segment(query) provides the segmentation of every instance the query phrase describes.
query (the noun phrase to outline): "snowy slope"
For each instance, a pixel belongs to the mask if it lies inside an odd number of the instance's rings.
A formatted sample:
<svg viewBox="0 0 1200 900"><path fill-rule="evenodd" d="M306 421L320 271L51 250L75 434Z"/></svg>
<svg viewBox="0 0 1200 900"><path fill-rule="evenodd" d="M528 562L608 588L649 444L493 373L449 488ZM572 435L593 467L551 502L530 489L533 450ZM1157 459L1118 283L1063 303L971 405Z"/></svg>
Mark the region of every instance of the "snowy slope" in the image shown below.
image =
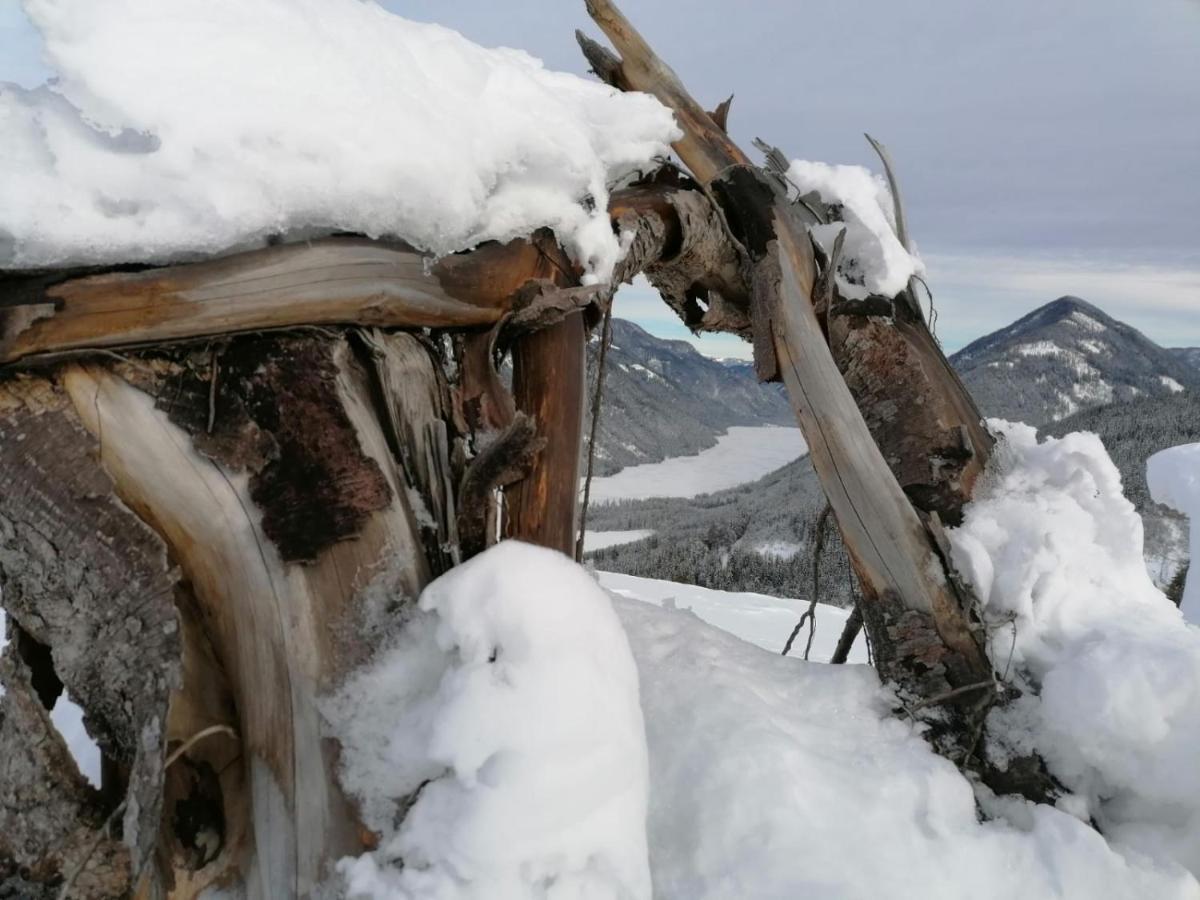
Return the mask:
<svg viewBox="0 0 1200 900"><path fill-rule="evenodd" d="M662 608L690 611L705 622L768 651L779 653L803 612L809 607L807 602L748 592L727 592L672 582L601 571L597 573L601 586L615 595L639 600ZM809 659L821 662L827 661L833 653L850 610L818 603L816 614L816 627ZM851 651L850 662L867 662L865 641L860 637ZM802 658L808 635L807 624L794 645L791 655Z"/></svg>
<svg viewBox="0 0 1200 900"><path fill-rule="evenodd" d="M459 250L489 239L507 240L548 225L592 277L606 278L620 251L607 214L608 183L650 162L676 132L670 112L647 94L623 94L595 81L550 71L521 50L480 48L451 30L401 19L373 2L342 0L27 0L25 8L42 35L58 81L36 90L0 86L0 268L165 260L260 243L270 236L353 231L376 237L395 236L438 254Z"/></svg>
<svg viewBox="0 0 1200 900"><path fill-rule="evenodd" d="M657 607L663 584L624 582L624 590L643 590L643 599L611 598L580 567L549 551L505 541L433 583L421 598L421 611L375 661L332 697L325 710L344 745L342 780L384 839L379 850L340 864L352 897L399 900L650 900L670 900L931 898L935 900L1199 900L1200 883L1152 847L1147 855L1105 839L1085 822L1055 807L985 799L991 818L981 823L972 786L950 762L935 755L868 666L834 666L782 657L707 624L685 610ZM407 798L414 800L398 830L394 823ZM1172 770L1148 770L1151 780Z"/></svg>
<svg viewBox="0 0 1200 900"><path fill-rule="evenodd" d="M1138 900L1200 897L1200 883L1179 868L1111 845L1084 823L1052 807L1016 803L1009 810L1010 818L979 822L971 786L951 763L933 754L914 728L892 713L895 703L866 666L830 666L781 657L739 640L687 614L626 598L615 602L638 664L650 762L649 854L656 900L789 900L803 896L825 900L964 900Z"/></svg>

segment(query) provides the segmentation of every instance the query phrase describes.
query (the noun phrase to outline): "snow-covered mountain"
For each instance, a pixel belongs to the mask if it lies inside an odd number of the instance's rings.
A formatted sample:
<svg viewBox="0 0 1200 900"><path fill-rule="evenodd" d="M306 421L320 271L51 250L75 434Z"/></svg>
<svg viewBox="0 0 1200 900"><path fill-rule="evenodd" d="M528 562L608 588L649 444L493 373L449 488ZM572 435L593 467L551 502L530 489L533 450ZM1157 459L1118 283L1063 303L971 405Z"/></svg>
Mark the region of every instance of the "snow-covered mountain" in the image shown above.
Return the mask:
<svg viewBox="0 0 1200 900"><path fill-rule="evenodd" d="M1038 425L1063 418L1078 411L1115 402L1169 396L1189 389L1200 390L1200 370L1182 357L1154 343L1132 327L1109 316L1096 307L1076 297L1065 296L1039 308L1005 328L976 340L950 358L986 415Z"/></svg>
<svg viewBox="0 0 1200 900"><path fill-rule="evenodd" d="M596 474L609 475L622 468L694 453L713 447L728 427L775 424L795 427L795 419L780 386L759 384L749 363L732 366L700 354L689 342L659 339L632 322L614 318L611 344L606 361L605 389L597 444ZM594 376L599 338L594 336L589 346L589 375Z"/></svg>
<svg viewBox="0 0 1200 900"><path fill-rule="evenodd" d="M1151 453L1176 444L1200 441L1200 372L1130 327L1077 298L1061 298L968 347L952 358L986 415L1027 421L1053 436L1081 430L1098 432L1121 473L1125 491L1145 520L1146 555L1155 578L1164 584L1186 556L1186 527L1181 517L1150 501L1145 482L1144 462ZM825 499L808 458L800 459L756 481L704 496L624 501L618 505L592 507L588 527L600 531L636 530L641 540L607 547L592 556L599 568L732 590L801 597L810 593L815 528ZM835 531L830 529L818 565L821 596L834 605L850 601L846 558ZM751 367L729 360L711 363L754 378ZM649 406L642 408L647 421L654 422Z"/></svg>

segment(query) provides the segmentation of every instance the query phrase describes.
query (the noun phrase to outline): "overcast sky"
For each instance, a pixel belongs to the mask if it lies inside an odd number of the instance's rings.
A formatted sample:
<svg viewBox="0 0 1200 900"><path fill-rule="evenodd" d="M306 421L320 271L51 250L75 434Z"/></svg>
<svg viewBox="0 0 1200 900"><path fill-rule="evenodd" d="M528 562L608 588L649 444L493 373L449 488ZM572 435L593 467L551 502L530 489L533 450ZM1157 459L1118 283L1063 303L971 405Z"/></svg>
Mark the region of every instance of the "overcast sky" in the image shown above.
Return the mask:
<svg viewBox="0 0 1200 900"><path fill-rule="evenodd" d="M1081 295L1168 346L1200 345L1200 0L845 0L823 4L778 0L624 0L623 9L703 104L710 106L734 92L730 131L744 147L757 135L781 147L790 157L878 166L861 134L867 130L888 145L897 164L912 232L927 266L939 314L939 336L951 350L1065 293ZM390 0L383 5L410 18L441 22L484 44L522 47L555 68L582 73L586 69L572 38L577 26L597 35L578 0ZM0 0L0 79L32 86L46 79L38 42L15 0ZM646 285L623 289L616 311L665 336L688 335ZM749 356L737 339L705 338L699 343L709 354Z"/></svg>

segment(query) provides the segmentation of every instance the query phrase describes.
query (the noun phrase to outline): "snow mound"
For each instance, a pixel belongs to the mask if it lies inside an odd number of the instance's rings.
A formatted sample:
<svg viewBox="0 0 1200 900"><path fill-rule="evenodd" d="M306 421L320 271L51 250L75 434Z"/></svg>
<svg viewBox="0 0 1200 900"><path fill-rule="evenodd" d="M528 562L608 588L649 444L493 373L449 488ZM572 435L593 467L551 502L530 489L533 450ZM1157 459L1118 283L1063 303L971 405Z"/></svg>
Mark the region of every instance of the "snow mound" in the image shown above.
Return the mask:
<svg viewBox="0 0 1200 900"><path fill-rule="evenodd" d="M1189 572L1181 608L1186 620L1200 625L1200 444L1189 444L1166 449L1155 454L1147 461L1147 483L1153 499L1180 512L1189 517L1191 538L1190 559L1197 561Z"/></svg>
<svg viewBox="0 0 1200 900"><path fill-rule="evenodd" d="M1013 821L978 822L972 787L951 763L933 753L917 732L891 712L896 704L868 667L806 663L762 650L710 626L689 613L618 598L616 605L637 658L650 754L650 851L655 900L769 900L804 897L868 900L919 897L934 900L1048 900L1054 898L1129 900L1200 897L1200 885L1180 868L1112 847L1085 823L1053 807L1014 803Z"/></svg>
<svg viewBox="0 0 1200 900"><path fill-rule="evenodd" d="M827 251L831 251L837 234L845 228L842 262L838 266L837 285L842 296L849 299L863 299L871 295L895 297L907 286L911 277L924 271L922 262L901 244L894 229L892 196L885 181L864 167L795 160L790 166L786 175L802 196L816 191L823 203L841 205L844 222L813 226L811 230Z"/></svg>
<svg viewBox="0 0 1200 900"><path fill-rule="evenodd" d="M380 850L340 864L350 897L458 900L648 900L650 894L645 827L648 765L636 670L627 639L605 593L580 566L552 551L512 541L500 544L435 581L421 594L420 611L390 648L325 703L325 710L344 746L343 785L363 802L365 823L384 834ZM415 797L398 831L394 829L403 799Z"/></svg>
<svg viewBox="0 0 1200 900"><path fill-rule="evenodd" d="M508 240L548 225L594 280L607 278L621 251L606 214L607 184L665 152L676 131L670 112L647 94L624 94L599 83L548 70L521 50L481 48L449 29L407 21L370 2L355 0L25 0L25 9L42 34L58 82L35 90L0 86L0 268L76 263L160 262L257 243L269 235L345 231L400 238L440 255L491 239Z"/></svg>
<svg viewBox="0 0 1200 900"><path fill-rule="evenodd" d="M1152 583L1142 558L1142 522L1122 492L1119 474L1097 436L1082 432L1038 443L1034 428L993 421L992 427L1004 434L990 473L966 511L963 526L951 532L955 564L978 591L990 629L992 659L1012 674L1026 695L992 722L994 732L1005 735L1010 745L990 748L995 759L1036 748L1059 779L1078 796L1107 835L1153 855L1170 857L1200 874L1200 630L1187 626L1178 611Z"/></svg>

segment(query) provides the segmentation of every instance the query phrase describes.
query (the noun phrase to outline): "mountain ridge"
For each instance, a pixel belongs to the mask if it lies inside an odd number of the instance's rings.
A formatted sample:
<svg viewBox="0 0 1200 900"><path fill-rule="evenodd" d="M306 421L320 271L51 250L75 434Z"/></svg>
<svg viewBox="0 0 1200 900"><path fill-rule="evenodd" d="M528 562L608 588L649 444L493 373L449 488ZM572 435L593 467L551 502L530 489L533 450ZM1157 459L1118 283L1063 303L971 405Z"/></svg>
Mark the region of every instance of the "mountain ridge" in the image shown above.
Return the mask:
<svg viewBox="0 0 1200 900"><path fill-rule="evenodd" d="M1147 338L1139 331L1080 298L1068 295L1041 306L1007 326L977 339L949 358L985 415L1040 425L1069 416L1082 410L1145 397L1161 397L1187 390L1200 390L1200 369Z"/></svg>

